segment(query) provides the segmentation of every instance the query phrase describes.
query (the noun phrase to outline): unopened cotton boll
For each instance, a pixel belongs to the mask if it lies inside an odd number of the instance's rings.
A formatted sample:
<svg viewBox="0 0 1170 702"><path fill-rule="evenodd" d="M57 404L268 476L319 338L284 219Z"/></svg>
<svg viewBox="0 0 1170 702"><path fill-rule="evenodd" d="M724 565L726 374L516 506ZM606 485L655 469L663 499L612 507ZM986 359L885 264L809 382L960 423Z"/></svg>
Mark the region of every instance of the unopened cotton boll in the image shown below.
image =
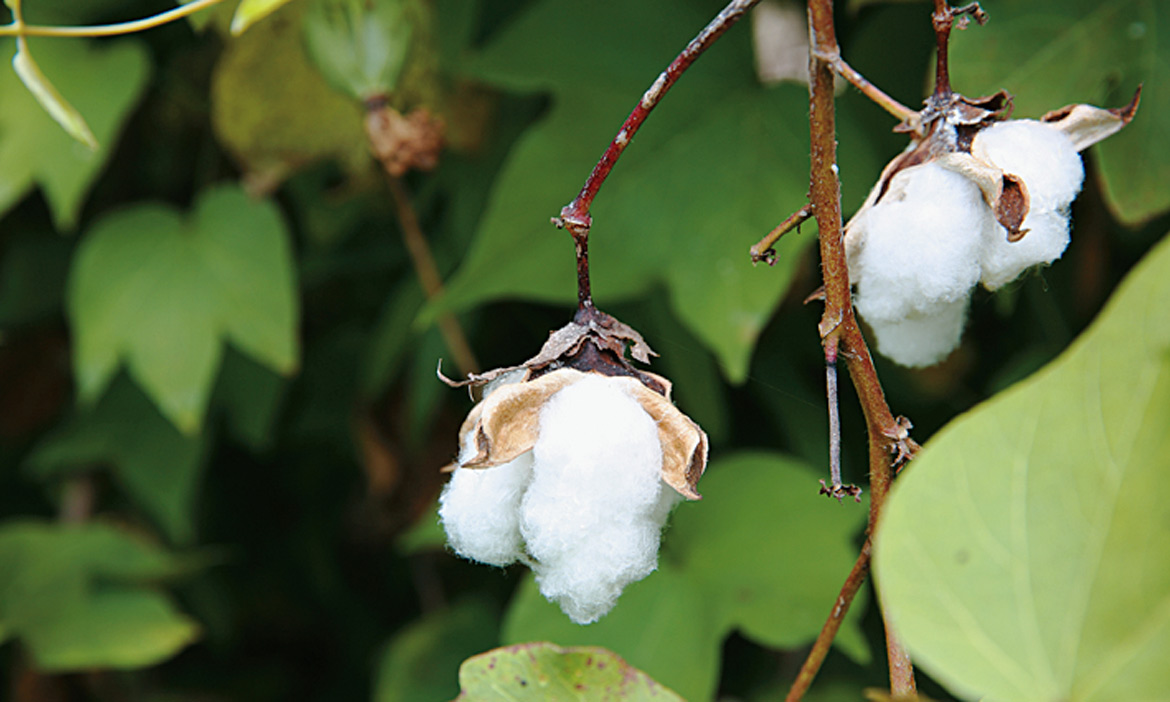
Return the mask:
<svg viewBox="0 0 1170 702"><path fill-rule="evenodd" d="M861 316L874 328L880 353L904 365L923 366L938 362L957 346L962 330L968 296L981 275L980 257L986 231L997 226L978 186L965 177L932 162L904 169L893 176L884 197L851 223L849 237L856 237L849 261L850 274L858 289L854 301Z"/></svg>
<svg viewBox="0 0 1170 702"><path fill-rule="evenodd" d="M1017 242L1008 242L1006 229L998 225L986 233L984 241L981 282L992 291L1016 279L1026 270L1038 265L1050 264L1061 256L1069 243L1069 207L1081 188L1084 173L1081 159L1072 141L1063 133L1042 123L1030 119L996 123L978 133L972 145L972 154L1021 179L1029 193L1029 211L1021 226L1027 233Z"/></svg>
<svg viewBox="0 0 1170 702"><path fill-rule="evenodd" d="M656 422L627 391L627 385L637 380L591 375L553 395L541 412L540 434L534 449L534 477L522 501L520 526L542 594L559 603L570 619L582 624L595 621L611 609L625 586L644 577L656 568L661 531L671 506L681 498L661 481L662 451Z"/></svg>

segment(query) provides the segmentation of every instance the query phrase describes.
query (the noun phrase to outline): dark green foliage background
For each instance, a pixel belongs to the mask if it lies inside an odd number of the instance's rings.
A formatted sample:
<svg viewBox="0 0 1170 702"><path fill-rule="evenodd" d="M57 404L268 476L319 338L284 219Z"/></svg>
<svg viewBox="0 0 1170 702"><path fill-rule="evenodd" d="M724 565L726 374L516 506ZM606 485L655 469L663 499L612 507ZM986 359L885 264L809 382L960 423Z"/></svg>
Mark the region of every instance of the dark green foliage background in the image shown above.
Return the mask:
<svg viewBox="0 0 1170 702"><path fill-rule="evenodd" d="M458 694L458 662L496 645L545 635L564 645L601 643L689 698L777 699L797 669L859 546L864 506L830 504L815 495L828 453L817 305L801 301L819 286L814 224L784 238L775 268L750 265L747 247L803 202L807 180L807 96L802 85L760 87L752 72L750 26L737 27L695 66L647 122L595 202L594 289L601 307L640 330L661 355L653 368L674 380L677 404L710 432L713 456L710 503L682 505L665 540L662 571L630 589L632 604L595 628L576 630L535 595L524 570L478 567L444 553L432 510L469 399L434 379L436 359L450 358L432 322L443 311L455 312L484 368L520 363L568 318L575 293L570 239L546 223L572 196L642 90L722 3L434 0L395 100L405 109L427 104L446 119L450 144L437 169L405 178L449 292L429 303L419 288L382 175L366 152L357 102L330 88L304 55L299 24L311 0L295 0L238 39L217 30L230 7L199 32L183 21L126 39L31 44L46 73L89 120L103 147L84 154L48 120L6 68L0 78L0 571L48 563L69 577L40 578L48 599L91 614L111 597L148 598L159 645L129 656L115 645L138 631L135 617L111 617L104 637L79 632L87 658L48 658L13 613L32 611L28 592L0 579L0 680L13 700L441 700ZM1147 100L1130 130L1086 153L1086 187L1073 208L1073 242L1060 262L993 295L977 290L964 343L945 364L915 373L876 359L892 409L913 419L917 440L1052 360L1091 321L1122 277L1167 230L1167 40L1154 31L1170 17L1157 3L1110 3L1113 13L1046 0L1030 4L985 2L993 21L955 36L955 89L975 95L1006 87L1029 118L1071 102L1119 105L1144 80ZM136 268L135 255L117 265L99 258L85 288L76 288L80 253L148 208L170 212L177 236L214 260L196 213L210 193L233 207L282 243L163 279L166 295L135 295L139 308L96 330L112 368L78 348L79 331ZM837 8L843 55L862 73L905 104L918 105L932 73L929 2L855 2ZM840 162L846 212L856 209L884 163L905 146L888 116L851 88L839 96ZM880 621L864 597L808 700L855 700L885 677ZM25 0L28 21L72 24L120 21L170 9L168 0ZM842 395L845 479L864 481L865 429L849 388ZM89 530L56 526L77 486L94 488ZM127 363L132 344L174 372ZM1069 18L1042 37L1027 29L1054 13ZM106 544L74 563L67 555L82 542ZM50 548L30 520L69 543ZM204 346L161 333L163 319ZM937 700L948 694L927 678L923 688ZM259 275L239 262L274 261ZM1015 71L1020 55L1048 57ZM265 201L246 205L241 182Z"/></svg>

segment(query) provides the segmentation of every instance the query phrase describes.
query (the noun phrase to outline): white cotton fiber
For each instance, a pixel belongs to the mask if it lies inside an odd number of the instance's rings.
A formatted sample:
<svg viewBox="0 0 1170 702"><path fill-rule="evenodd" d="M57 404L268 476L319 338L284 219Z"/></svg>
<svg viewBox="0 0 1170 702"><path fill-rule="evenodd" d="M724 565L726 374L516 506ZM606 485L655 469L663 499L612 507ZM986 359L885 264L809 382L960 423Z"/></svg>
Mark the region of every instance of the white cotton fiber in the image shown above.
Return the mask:
<svg viewBox="0 0 1170 702"><path fill-rule="evenodd" d="M850 235L859 237L850 260L850 275L856 286L855 307L878 335L879 351L903 365L918 366L937 362L958 344L964 318L962 313L971 290L981 276L980 257L985 231L996 225L977 185L965 177L931 162L896 173L882 199L850 225ZM896 341L893 337L899 328L907 333L907 339Z"/></svg>
<svg viewBox="0 0 1170 702"><path fill-rule="evenodd" d="M1030 267L1051 263L1060 257L1070 241L1068 220L1069 206L1079 191L1083 180L1083 164L1071 140L1060 131L1030 119L998 123L981 131L975 138L972 148L973 154L1022 179L1029 193L1030 209L1020 228L1028 230L1020 240L1008 243L1006 230L998 224L986 234L982 257L982 284L992 291L1012 281Z"/></svg>
<svg viewBox="0 0 1170 702"><path fill-rule="evenodd" d="M541 592L560 606L573 621L583 624L595 621L611 609L624 587L655 570L661 530L676 496L662 496L668 489L661 479L662 452L656 423L625 389L634 379L605 377L591 374L553 395L541 412L539 437L534 450L533 479L521 507L521 528Z"/></svg>
<svg viewBox="0 0 1170 702"><path fill-rule="evenodd" d="M1025 220L1025 226L1030 230L1017 242L1007 242L1007 231L998 224L985 232L981 264L982 268L981 281L986 288L993 291L1016 279L1026 270L1038 265L1051 263L1060 257L1070 242L1069 223L1067 214L1051 211L1031 211Z"/></svg>
<svg viewBox="0 0 1170 702"><path fill-rule="evenodd" d="M518 513L522 497L532 475L533 459L532 452L526 452L511 462L490 468L456 468L440 497L439 517L447 535L450 546L462 557L497 566L506 566L523 557L523 547ZM461 461L476 453L470 443L473 432L469 432L461 453Z"/></svg>
<svg viewBox="0 0 1170 702"><path fill-rule="evenodd" d="M966 317L968 299L965 297L959 300L941 303L928 312L912 312L903 318L894 320L867 320L872 327L879 352L905 366L912 367L922 367L932 365L943 360L959 345Z"/></svg>
<svg viewBox="0 0 1170 702"><path fill-rule="evenodd" d="M1058 130L1033 120L1013 120L993 124L977 134L972 144L971 154L993 164L1005 172L1020 177L1027 186L1033 210L1052 211L1066 209L1079 192L1083 181L1083 167L1080 156L1070 139Z"/></svg>

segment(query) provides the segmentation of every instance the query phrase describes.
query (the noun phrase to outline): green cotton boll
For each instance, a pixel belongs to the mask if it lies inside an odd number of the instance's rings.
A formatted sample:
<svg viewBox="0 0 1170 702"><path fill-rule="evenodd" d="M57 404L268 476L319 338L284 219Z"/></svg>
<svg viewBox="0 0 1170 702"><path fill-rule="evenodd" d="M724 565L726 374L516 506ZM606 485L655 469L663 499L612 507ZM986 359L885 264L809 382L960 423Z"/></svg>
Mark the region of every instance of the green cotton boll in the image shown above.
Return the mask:
<svg viewBox="0 0 1170 702"><path fill-rule="evenodd" d="M409 51L415 23L409 0L317 0L309 9L304 18L305 39L310 58L330 84L361 101L389 94L395 90Z"/></svg>

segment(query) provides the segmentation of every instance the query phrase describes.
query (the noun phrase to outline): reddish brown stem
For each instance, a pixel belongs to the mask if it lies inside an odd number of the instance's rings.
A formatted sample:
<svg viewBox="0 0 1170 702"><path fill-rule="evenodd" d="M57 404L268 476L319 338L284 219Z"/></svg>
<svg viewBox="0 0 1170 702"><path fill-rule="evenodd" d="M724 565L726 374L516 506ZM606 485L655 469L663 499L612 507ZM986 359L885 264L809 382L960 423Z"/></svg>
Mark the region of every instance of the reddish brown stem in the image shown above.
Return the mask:
<svg viewBox="0 0 1170 702"><path fill-rule="evenodd" d="M801 668L786 698L786 702L798 702L808 690L831 647L833 641L853 600L866 578L869 568L871 549L871 541L867 538L849 575L843 585L828 617Z"/></svg>
<svg viewBox="0 0 1170 702"><path fill-rule="evenodd" d="M831 0L809 0L809 19L812 42L810 62L810 198L817 218L825 295L825 307L819 329L825 348L827 362L844 359L861 403L869 438L870 500L868 534L871 539L877 528L881 512L893 478L892 437L900 435L903 428L890 412L865 341L853 312L847 263L844 250L839 181L836 164L835 109L833 91L833 57L839 56L834 27ZM888 648L891 664L891 694L896 697L914 694L913 674L910 663L892 630L887 629ZM823 660L824 652L815 648L802 674L808 684ZM869 559L865 555L860 570L856 565L849 578L863 577ZM788 700L799 700L804 691L798 691ZM832 618L839 616L835 607Z"/></svg>
<svg viewBox="0 0 1170 702"><path fill-rule="evenodd" d="M683 50L645 92L595 166L577 196L561 210L560 216L552 220L557 227L569 229L576 243L578 255L578 289L579 307L592 306L587 259L582 260L587 248L587 240L592 221L590 211L593 200L619 158L649 114L678 79L702 53L760 0L732 0Z"/></svg>
<svg viewBox="0 0 1170 702"><path fill-rule="evenodd" d="M811 218L813 214L811 205L806 204L779 224L752 247L749 252L753 263L764 261L771 265L775 259L775 252L772 247L783 235L798 227L804 222Z"/></svg>

